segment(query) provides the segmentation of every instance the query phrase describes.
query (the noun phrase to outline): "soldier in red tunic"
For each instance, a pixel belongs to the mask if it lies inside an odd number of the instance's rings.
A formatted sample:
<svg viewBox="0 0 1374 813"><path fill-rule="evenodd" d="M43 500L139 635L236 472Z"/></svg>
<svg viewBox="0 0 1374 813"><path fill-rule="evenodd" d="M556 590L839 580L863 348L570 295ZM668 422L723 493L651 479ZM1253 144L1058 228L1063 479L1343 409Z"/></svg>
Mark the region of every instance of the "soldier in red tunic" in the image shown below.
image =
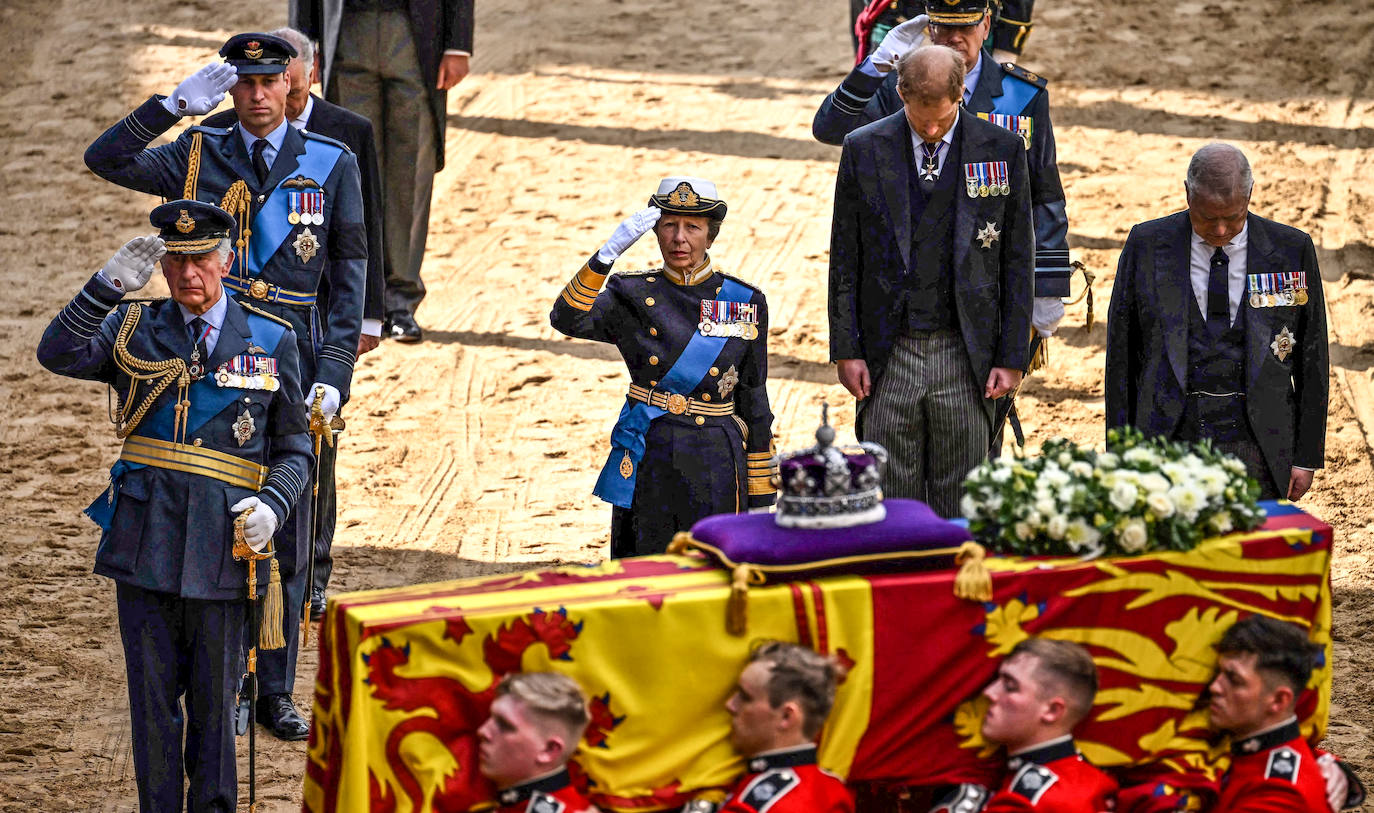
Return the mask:
<svg viewBox="0 0 1374 813"><path fill-rule="evenodd" d="M1313 750L1302 736L1295 713L1297 697L1307 685L1320 648L1309 641L1306 633L1296 625L1256 614L1232 625L1219 642L1218 674L1209 687L1208 716L1212 727L1232 736L1232 765L1222 779L1216 813L1325 813L1329 810L1327 783Z"/></svg>
<svg viewBox="0 0 1374 813"><path fill-rule="evenodd" d="M722 813L854 813L854 797L839 777L817 766L815 741L832 706L841 669L834 661L801 646L769 640L755 648L726 706L732 716L731 742L746 759L746 772L725 802Z"/></svg>
<svg viewBox="0 0 1374 813"><path fill-rule="evenodd" d="M990 702L981 728L984 739L1007 748L1007 775L1000 789L988 799L983 813L1009 813L1013 811L1036 811L1040 813L1098 813L1115 809L1116 781L1084 760L1075 747L1071 731L1091 710L1097 690L1097 671L1089 653L1075 643L1033 637L1018 644L1000 666L996 677L983 693ZM952 811L977 809L981 787L964 785L956 791L960 795L946 801L943 806Z"/></svg>
<svg viewBox="0 0 1374 813"><path fill-rule="evenodd" d="M558 673L520 673L506 676L498 686L489 717L478 730L480 771L499 788L497 813L596 813L597 809L572 785L566 764L576 748L589 721L589 714L584 696L573 680Z"/></svg>

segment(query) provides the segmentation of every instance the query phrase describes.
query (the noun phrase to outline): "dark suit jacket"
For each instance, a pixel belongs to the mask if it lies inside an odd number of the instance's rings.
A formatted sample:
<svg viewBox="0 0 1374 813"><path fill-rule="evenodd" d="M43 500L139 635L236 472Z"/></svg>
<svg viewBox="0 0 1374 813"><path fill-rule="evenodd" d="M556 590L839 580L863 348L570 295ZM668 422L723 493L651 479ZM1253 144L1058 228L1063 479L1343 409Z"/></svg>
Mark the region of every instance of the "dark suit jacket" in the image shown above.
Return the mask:
<svg viewBox="0 0 1374 813"><path fill-rule="evenodd" d="M1252 308L1248 311L1246 365L1246 414L1276 483L1283 492L1290 480L1291 467L1322 468L1328 393L1328 355L1323 293L1313 242L1302 231L1250 214L1247 219L1247 274L1306 272L1309 300L1302 306ZM1188 309L1195 300L1190 281L1191 225L1186 211L1134 226L1120 256L1109 312L1106 369L1106 427L1135 425L1148 435L1173 436L1183 415L1188 377ZM1270 346L1285 326L1296 338L1293 351L1282 361Z"/></svg>
<svg viewBox="0 0 1374 813"><path fill-rule="evenodd" d="M899 294L913 265L906 140L912 132L902 111L851 133L845 140L836 185L829 272L829 309L832 359L865 359L876 384L903 325ZM1025 150L1018 136L962 111L955 126L963 163L1007 161L1011 195L969 198L964 189L963 166L946 161L943 171L958 173L952 253L956 313L973 374L980 390L993 366L1024 370L1027 360L1033 280L1034 245ZM985 249L975 235L992 222L1001 235Z"/></svg>
<svg viewBox="0 0 1374 813"><path fill-rule="evenodd" d="M240 389L230 393L232 401L202 423L187 427L185 442L257 463L271 470L259 492L204 476L147 465L120 473L113 514L96 553L96 572L124 583L191 599L226 600L244 596L247 565L232 558L233 520L229 508L244 497L257 496L279 516L278 547L308 480L313 463L297 366L297 337L287 328L274 346L252 354L278 359L279 389ZM104 382L126 398L130 390L131 376L114 361L114 341L129 308L113 288L93 277L46 329L36 352L43 367L65 376ZM149 361L187 357L191 347L183 316L173 300L148 303L126 346L132 356ZM211 372L249 350L255 320L267 321L230 298L219 337L206 365ZM160 394L132 435L173 441L157 434L151 416L177 399L179 390L173 385ZM235 438L234 423L242 413L251 416L255 427L244 443ZM215 387L202 381L188 392L193 415L202 395L195 387ZM267 568L260 567L257 573L265 586Z"/></svg>
<svg viewBox="0 0 1374 813"><path fill-rule="evenodd" d="M973 113L998 113L1029 116L1033 121L1031 141L1027 156L1037 253L1053 267L1061 267L1066 263L1068 225L1064 192L1057 164L1057 154L1049 107L1049 95L1044 78L1026 79L1024 71L1018 67L1000 65L985 54L981 59L981 71L965 109ZM904 109L896 88L897 78L895 69L883 77L872 77L855 68L835 91L824 98L813 119L813 136L823 143L839 145L848 133ZM1006 93L1013 86L1030 94L1025 104L1017 109L1009 106L1010 100L1020 97Z"/></svg>
<svg viewBox="0 0 1374 813"><path fill-rule="evenodd" d="M381 320L385 316L383 299L385 282L381 211L382 201L381 183L372 125L367 118L327 101L312 93L313 104L306 129L337 140L349 147L357 159L360 173L368 254L366 288L363 313L364 318ZM237 123L236 112L231 108L206 117L201 123L209 127L228 128ZM327 278L321 284L320 294L327 304L329 292Z"/></svg>
<svg viewBox="0 0 1374 813"><path fill-rule="evenodd" d="M447 49L473 52L474 0L408 0L408 14L422 74L426 79L426 86L436 125L436 171L444 167L444 131L446 124L446 91L438 90L435 85L442 56ZM344 0L290 0L288 14L291 25L321 44L322 84L327 90L331 81L340 20L344 11Z"/></svg>

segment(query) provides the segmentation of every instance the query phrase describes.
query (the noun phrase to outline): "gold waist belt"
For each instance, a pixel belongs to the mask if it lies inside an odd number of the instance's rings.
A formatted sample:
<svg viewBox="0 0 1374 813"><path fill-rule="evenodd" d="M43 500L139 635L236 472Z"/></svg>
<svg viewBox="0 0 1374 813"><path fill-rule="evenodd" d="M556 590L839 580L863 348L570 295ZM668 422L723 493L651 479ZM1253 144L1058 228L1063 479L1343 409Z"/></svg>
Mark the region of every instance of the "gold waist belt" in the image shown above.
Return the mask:
<svg viewBox="0 0 1374 813"><path fill-rule="evenodd" d="M256 491L261 489L266 480L268 469L251 461L225 453L206 448L170 442L141 436L131 436L126 439L120 455L120 460L171 470L210 477L229 484Z"/></svg>
<svg viewBox="0 0 1374 813"><path fill-rule="evenodd" d="M629 398L664 410L675 415L691 415L724 417L734 415L734 401L718 403L707 403L681 395L631 384L628 393Z"/></svg>

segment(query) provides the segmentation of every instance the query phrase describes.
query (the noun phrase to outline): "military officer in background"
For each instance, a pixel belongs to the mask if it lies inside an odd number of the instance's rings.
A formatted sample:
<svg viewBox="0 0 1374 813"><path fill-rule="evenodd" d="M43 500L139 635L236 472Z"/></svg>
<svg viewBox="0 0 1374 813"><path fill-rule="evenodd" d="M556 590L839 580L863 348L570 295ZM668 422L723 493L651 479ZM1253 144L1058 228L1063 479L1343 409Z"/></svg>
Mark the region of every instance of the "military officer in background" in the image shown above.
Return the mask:
<svg viewBox="0 0 1374 813"><path fill-rule="evenodd" d="M1068 294L1066 275L1070 267L1065 197L1058 169L1045 79L1009 62L999 64L983 49L993 20L988 0L932 0L926 3L926 13L896 26L821 105L813 120L813 136L823 143L841 145L851 131L903 109L897 90L896 61L908 51L928 41L956 49L964 59L966 71L962 108L1019 135L1025 147L1029 173L1036 256L1036 293L1033 305L1033 326L1042 339L1052 335L1065 314L1061 298Z"/></svg>
<svg viewBox="0 0 1374 813"><path fill-rule="evenodd" d="M285 321L226 296L221 284L233 260L231 215L205 203L180 199L155 208L150 219L161 235L135 238L121 248L50 323L37 347L40 364L58 374L107 383L118 395L117 435L125 440L108 488L86 512L103 528L94 572L115 579L118 617L124 651L132 727L132 752L142 812L191 810L234 810L237 794L233 715L245 627L247 565L231 556L236 514L242 519L245 542L262 552L304 491L312 460L299 381L296 336ZM143 288L159 260L172 298L146 304L121 304L122 295ZM257 570L265 583L268 567Z"/></svg>
<svg viewBox="0 0 1374 813"><path fill-rule="evenodd" d="M566 764L575 752L590 719L586 699L575 681L565 675L551 672L532 672L506 675L497 686L489 717L478 729L479 770L498 787L496 813L598 813L596 809L573 784Z"/></svg>
<svg viewBox="0 0 1374 813"><path fill-rule="evenodd" d="M234 295L291 323L299 348L300 380L310 382L306 399L322 391L322 411L328 421L347 397L360 336L367 256L366 236L357 159L343 144L310 131L297 130L285 119L285 100L291 84L286 70L296 51L288 42L257 33L234 35L219 51L225 62L209 64L181 83L170 97L155 96L97 138L86 151L85 162L98 175L125 187L165 197L199 199L219 204L237 217L235 265L223 284ZM291 701L300 625L288 624L286 649L265 653L262 664L262 694L256 716L279 738L297 740L307 737L308 726ZM312 522L309 487L278 544L287 608L301 608L306 598ZM239 123L229 128L190 127L171 143L149 149L146 145L185 115L202 115L213 109L228 89ZM328 279L328 310L321 313L316 302L322 279Z"/></svg>
<svg viewBox="0 0 1374 813"><path fill-rule="evenodd" d="M647 207L626 219L565 287L549 315L553 327L566 335L616 344L629 369L631 382L625 403L611 437L611 451L593 493L613 505L611 551L612 557L663 553L673 536L707 515L768 507L777 493L772 483L772 415L766 390L768 315L766 299L759 289L714 267L708 253L728 209L711 181L687 177L663 178ZM649 230L657 237L664 264L658 268L608 276L616 259Z"/></svg>
<svg viewBox="0 0 1374 813"><path fill-rule="evenodd" d="M377 156L371 121L310 93L316 60L313 43L301 32L290 28L279 28L270 33L292 44L299 55L286 66L291 85L285 101L285 118L297 129L311 131L340 141L352 150L359 164L367 234L367 281L358 356L377 348L380 339L384 309L385 278L382 245L382 203ZM311 618L316 621L324 612L327 587L332 570L332 546L337 516L337 494L334 485L337 444L324 443L319 450L318 467L321 486L315 530L313 582L310 587ZM206 127L231 127L238 121L234 110L226 110L204 119ZM320 306L327 313L330 301L327 275L321 283Z"/></svg>
<svg viewBox="0 0 1374 813"><path fill-rule="evenodd" d="M877 48L891 29L924 14L925 0L851 0L851 24L857 56L856 62L861 62ZM1026 41L1033 26L1031 22L1034 0L991 0L993 16L990 36L986 44L994 61L1000 63L1015 62L1022 52Z"/></svg>

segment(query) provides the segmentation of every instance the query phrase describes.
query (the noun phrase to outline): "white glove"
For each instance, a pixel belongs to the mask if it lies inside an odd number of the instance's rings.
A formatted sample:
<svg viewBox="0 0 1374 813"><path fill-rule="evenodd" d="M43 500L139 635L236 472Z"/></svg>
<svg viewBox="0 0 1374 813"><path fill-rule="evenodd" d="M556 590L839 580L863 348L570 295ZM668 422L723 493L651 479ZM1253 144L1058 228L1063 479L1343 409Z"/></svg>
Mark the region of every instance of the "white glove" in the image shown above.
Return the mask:
<svg viewBox="0 0 1374 813"><path fill-rule="evenodd" d="M597 253L597 259L606 264L611 264L643 235L651 230L662 214L661 208L649 206L628 217L618 225L610 238Z"/></svg>
<svg viewBox="0 0 1374 813"><path fill-rule="evenodd" d="M99 273L102 279L114 288L127 293L136 291L144 287L151 277L158 261L165 253L164 241L157 235L149 235L134 238L121 247L107 262Z"/></svg>
<svg viewBox="0 0 1374 813"><path fill-rule="evenodd" d="M262 553L272 538L277 528L278 520L275 511L257 497L253 496L239 501L229 508L232 513L238 514L249 509L254 509L244 523L244 540L256 553Z"/></svg>
<svg viewBox="0 0 1374 813"><path fill-rule="evenodd" d="M321 404L321 411L324 419L327 423L336 415L340 405L341 397L339 390L331 385L321 382L316 382L305 392L305 403L308 417L315 401L317 388L323 389L323 396Z"/></svg>
<svg viewBox="0 0 1374 813"><path fill-rule="evenodd" d="M1062 300L1056 297L1035 297L1033 301L1032 323L1037 332L1044 338L1051 337L1065 314L1065 309Z"/></svg>
<svg viewBox="0 0 1374 813"><path fill-rule="evenodd" d="M871 57L874 66L879 72L884 74L895 68L897 61L910 50L928 42L926 31L928 24L928 15L921 14L891 29L882 40Z"/></svg>
<svg viewBox="0 0 1374 813"><path fill-rule="evenodd" d="M163 100L163 106L169 112L177 116L204 115L215 109L221 102L225 92L237 83L237 68L231 64L220 62L215 62L206 65L180 83L170 96Z"/></svg>
<svg viewBox="0 0 1374 813"><path fill-rule="evenodd" d="M1324 781L1327 794L1327 799L1330 810L1337 813L1343 808L1347 799L1349 788L1348 779L1338 765L1334 756L1328 753L1317 758L1317 762Z"/></svg>

